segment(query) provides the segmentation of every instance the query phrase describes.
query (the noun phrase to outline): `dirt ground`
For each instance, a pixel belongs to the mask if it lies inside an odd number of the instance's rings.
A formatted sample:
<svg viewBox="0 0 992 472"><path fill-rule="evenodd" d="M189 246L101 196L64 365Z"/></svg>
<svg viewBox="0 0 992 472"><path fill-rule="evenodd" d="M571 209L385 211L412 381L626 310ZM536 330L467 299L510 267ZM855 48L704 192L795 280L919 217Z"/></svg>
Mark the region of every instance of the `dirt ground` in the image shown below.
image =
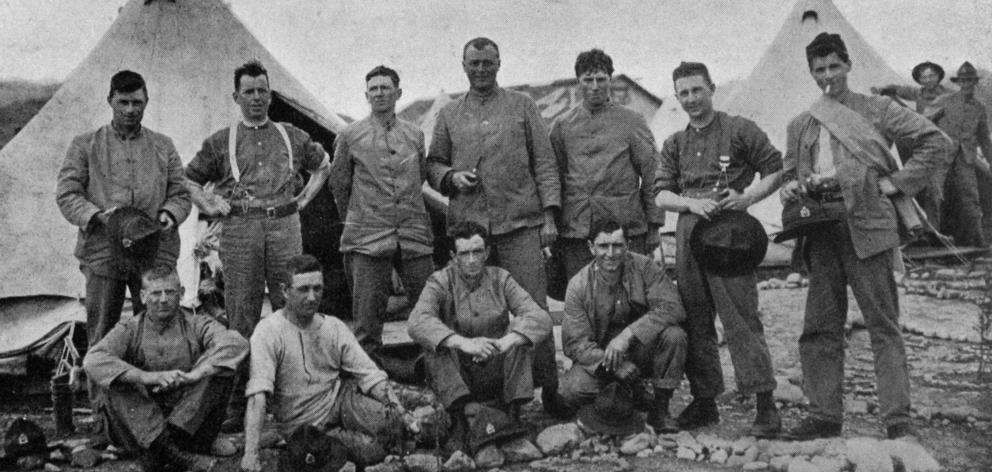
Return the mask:
<svg viewBox="0 0 992 472"><path fill-rule="evenodd" d="M906 333L905 338L911 367L914 420L922 443L948 471L992 471L992 427L988 421L952 421L942 418L939 412L960 407L971 407L992 416L992 382L984 383L977 381L978 346L972 343L944 340ZM760 297L766 329L766 335L778 375L795 379L800 373L797 340L801 329L805 289L761 290ZM877 400L874 393L873 366L868 333L862 329L853 329L848 338L845 389L848 399L866 403L868 412L850 412L845 417L844 436L884 437L884 429L877 416ZM958 329L970 329L977 322L975 307L968 302L902 294L901 302L903 320L923 326L940 324ZM721 424L699 430L732 440L744 435L752 419L753 403L733 393L733 372L725 346L721 352L729 392L720 398ZM50 414L43 409L51 403L45 395L27 398L0 398L0 425L4 430L14 417L25 415L42 425L51 438L54 426ZM713 471L729 469L713 465L681 461L660 456L630 458L635 470ZM552 420L540 412L538 404L532 404L525 415L526 420L538 426L552 424ZM111 472L133 470L131 461L107 461L93 470ZM787 428L802 415L801 406L788 406L782 411ZM76 414L75 421L79 431L74 437L84 435L92 426L87 415ZM690 399L685 383L673 403L673 412L677 413ZM214 470L237 471L240 456L220 461ZM860 317L852 298L850 318ZM278 451L268 450L265 458L273 460ZM77 406L86 401L82 396L77 399ZM525 464L509 468L522 471ZM63 465L63 470L76 470Z"/></svg>

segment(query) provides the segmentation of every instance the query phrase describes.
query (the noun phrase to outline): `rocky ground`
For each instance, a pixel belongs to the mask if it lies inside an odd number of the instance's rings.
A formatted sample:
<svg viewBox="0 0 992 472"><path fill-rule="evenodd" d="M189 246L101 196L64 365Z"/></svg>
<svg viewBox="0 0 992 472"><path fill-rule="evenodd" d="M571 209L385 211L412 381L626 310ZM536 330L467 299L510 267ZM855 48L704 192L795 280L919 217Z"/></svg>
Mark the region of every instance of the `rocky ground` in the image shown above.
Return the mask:
<svg viewBox="0 0 992 472"><path fill-rule="evenodd" d="M369 471L388 472L405 470L426 471L466 469L540 470L562 472L640 470L706 471L729 470L832 471L873 471L926 470L971 471L992 470L992 380L981 381L977 376L980 353L976 328L979 310L973 301L983 295L967 282L983 276L979 273L919 271L906 279L900 299L912 377L914 424L919 432L919 443L884 440L884 428L878 419L870 341L853 298L851 306L845 386L846 414L843 439L797 443L759 441L744 436L753 416L753 401L729 391L720 398L721 424L676 435L655 435L649 432L625 438L610 438L588 434L574 423L557 423L542 413L536 401L528 407L523 419L534 426L531 436L498 447L485 448L474 457L458 456L448 460L447 467L428 451L419 451L403 458L395 457ZM804 413L797 344L805 299L802 279L765 280L760 295L767 336L780 383L776 396L788 427ZM52 433L52 421L44 409L46 398L4 400L0 423L4 428L15 416L28 415ZM93 471L129 471L134 464L107 452ZM726 349L721 349L728 388L733 388L733 372ZM239 457L220 460L214 470L237 471ZM672 404L675 414L689 401L687 388L683 388ZM48 469L78 470L57 456ZM87 415L76 415L76 423L83 433L91 427ZM278 448L266 450L266 464L274 468Z"/></svg>

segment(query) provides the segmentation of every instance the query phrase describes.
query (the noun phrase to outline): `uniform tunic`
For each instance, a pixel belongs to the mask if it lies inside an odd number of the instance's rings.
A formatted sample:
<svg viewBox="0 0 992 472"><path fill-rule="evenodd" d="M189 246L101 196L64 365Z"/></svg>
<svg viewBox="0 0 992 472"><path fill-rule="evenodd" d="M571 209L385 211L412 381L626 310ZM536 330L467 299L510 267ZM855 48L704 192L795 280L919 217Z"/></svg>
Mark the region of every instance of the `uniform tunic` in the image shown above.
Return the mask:
<svg viewBox="0 0 992 472"><path fill-rule="evenodd" d="M714 319L718 313L726 330L738 391L744 394L772 391L776 385L770 357L759 315L755 273L734 277L721 277L703 270L691 252L688 239L699 217L687 212L680 214L676 231L678 288L687 316L685 327L690 342L686 363L686 373L694 397L713 398L724 390ZM712 190L719 180L728 187L740 192L752 183L757 173L764 177L781 170L781 155L770 143L765 133L749 120L717 111L713 121L704 128L697 129L690 126L668 138L663 146L655 182L656 192L665 190L693 198L712 198ZM729 154L730 162L724 182L720 173L719 156Z"/></svg>

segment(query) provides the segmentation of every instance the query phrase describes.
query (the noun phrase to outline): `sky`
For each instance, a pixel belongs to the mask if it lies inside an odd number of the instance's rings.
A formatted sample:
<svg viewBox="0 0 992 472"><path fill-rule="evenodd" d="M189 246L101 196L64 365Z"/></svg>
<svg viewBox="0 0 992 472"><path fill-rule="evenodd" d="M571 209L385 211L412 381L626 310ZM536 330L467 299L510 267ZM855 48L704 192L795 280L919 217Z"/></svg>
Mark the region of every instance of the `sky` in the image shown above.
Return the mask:
<svg viewBox="0 0 992 472"><path fill-rule="evenodd" d="M576 53L599 46L613 57L616 71L632 77L658 96L668 96L671 89L670 71L683 59L707 62L717 83L746 77L793 7L793 0L230 0L231 9L288 70L331 110L358 118L368 112L363 96L365 72L382 63L399 70L404 91L399 108L416 99L465 90L468 84L460 65L461 47L470 38L488 35L500 45L502 65L498 81L503 85L541 83L572 76ZM992 2L985 0L834 0L834 4L873 47L908 81L910 68L927 59L942 64L950 76L965 59L979 67L992 70ZM79 64L107 30L127 0L0 0L0 78L39 81L61 81Z"/></svg>

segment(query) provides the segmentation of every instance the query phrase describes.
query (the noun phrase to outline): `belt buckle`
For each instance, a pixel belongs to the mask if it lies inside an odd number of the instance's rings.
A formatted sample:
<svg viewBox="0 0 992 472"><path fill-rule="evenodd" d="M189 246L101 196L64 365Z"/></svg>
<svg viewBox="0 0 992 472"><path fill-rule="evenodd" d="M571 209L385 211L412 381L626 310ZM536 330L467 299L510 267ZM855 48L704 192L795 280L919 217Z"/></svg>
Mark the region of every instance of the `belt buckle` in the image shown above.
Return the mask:
<svg viewBox="0 0 992 472"><path fill-rule="evenodd" d="M272 219L276 218L276 207L269 207L265 209L266 217Z"/></svg>

